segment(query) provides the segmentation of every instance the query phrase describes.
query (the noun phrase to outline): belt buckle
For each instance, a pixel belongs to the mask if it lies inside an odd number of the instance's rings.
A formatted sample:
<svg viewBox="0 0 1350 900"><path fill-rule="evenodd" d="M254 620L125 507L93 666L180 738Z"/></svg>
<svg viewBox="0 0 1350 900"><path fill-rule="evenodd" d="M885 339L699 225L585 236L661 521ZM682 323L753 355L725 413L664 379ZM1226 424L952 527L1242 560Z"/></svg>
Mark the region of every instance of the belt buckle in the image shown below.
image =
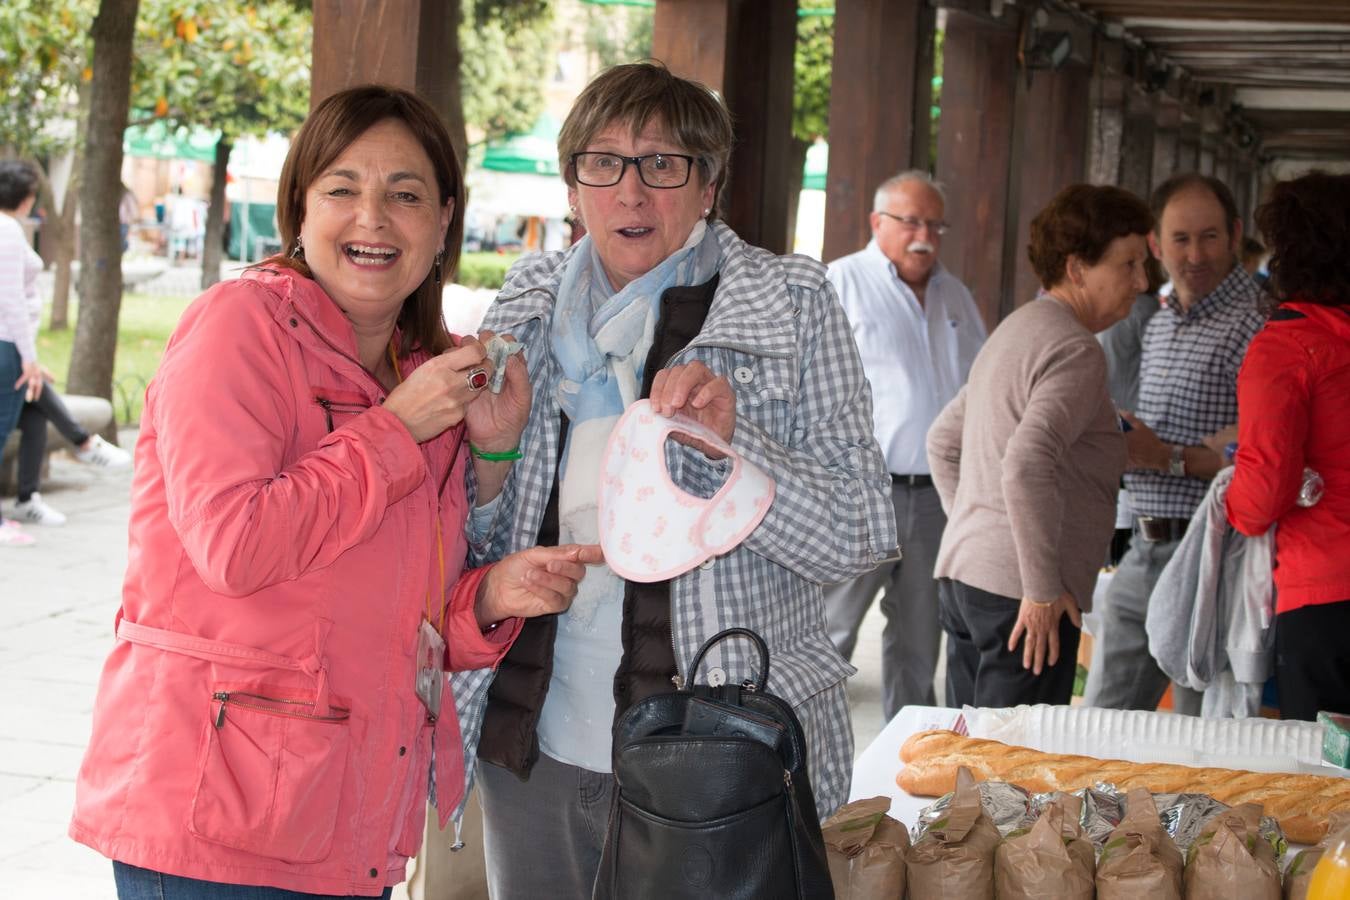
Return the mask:
<svg viewBox="0 0 1350 900"><path fill-rule="evenodd" d="M1166 522L1150 516L1137 516L1136 521L1140 535L1145 541L1153 543L1167 540L1169 536Z"/></svg>

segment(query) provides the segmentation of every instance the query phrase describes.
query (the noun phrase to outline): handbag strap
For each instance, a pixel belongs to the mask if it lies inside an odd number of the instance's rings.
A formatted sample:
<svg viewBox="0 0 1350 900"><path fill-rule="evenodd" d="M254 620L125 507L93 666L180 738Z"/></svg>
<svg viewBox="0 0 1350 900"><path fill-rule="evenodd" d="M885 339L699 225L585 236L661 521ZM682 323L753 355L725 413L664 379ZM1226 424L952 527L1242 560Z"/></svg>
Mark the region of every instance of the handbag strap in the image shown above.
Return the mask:
<svg viewBox="0 0 1350 900"><path fill-rule="evenodd" d="M695 655L686 678L686 684L692 687L696 676L706 653L714 646L724 640L735 637L744 637L753 644L760 657L760 681L756 684L748 679L742 684L749 690L764 690L767 686L769 675L769 651L762 637L752 630L739 627L732 627L719 632L704 642Z"/></svg>

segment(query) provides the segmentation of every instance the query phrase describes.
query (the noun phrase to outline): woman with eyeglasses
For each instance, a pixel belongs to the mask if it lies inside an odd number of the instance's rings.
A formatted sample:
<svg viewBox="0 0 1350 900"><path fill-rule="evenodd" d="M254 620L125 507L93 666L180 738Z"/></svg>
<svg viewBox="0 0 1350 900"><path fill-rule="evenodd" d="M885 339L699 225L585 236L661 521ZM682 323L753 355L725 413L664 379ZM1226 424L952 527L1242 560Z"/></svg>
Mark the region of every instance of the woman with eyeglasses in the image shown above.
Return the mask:
<svg viewBox="0 0 1350 900"><path fill-rule="evenodd" d="M716 217L734 138L728 111L709 88L673 75L658 63L616 66L598 75L576 101L559 135L559 155L572 206L589 235L567 251L530 256L513 267L483 326L523 343L534 397L516 462L496 500L474 509L469 540L485 559L542 543L597 540L597 471L610 430L626 407L644 397L662 414L683 414L711 428L777 481L776 500L764 519L739 547L667 582L629 583L604 566L589 570L570 612L531 623L502 663L490 692L479 751L490 888L494 898L590 897L611 808L611 725L633 702L673 687L702 641L728 626L747 626L764 636L772 655L770 691L792 702L808 736L810 777L819 813L829 814L846 800L854 750L844 680L853 672L826 636L819 586L869 570L896 546L888 476L872 434L870 393L846 319L819 263L751 247ZM725 479L725 462L681 445L667 451L678 487L707 497ZM754 674L744 647L733 641L700 680L737 682Z"/></svg>

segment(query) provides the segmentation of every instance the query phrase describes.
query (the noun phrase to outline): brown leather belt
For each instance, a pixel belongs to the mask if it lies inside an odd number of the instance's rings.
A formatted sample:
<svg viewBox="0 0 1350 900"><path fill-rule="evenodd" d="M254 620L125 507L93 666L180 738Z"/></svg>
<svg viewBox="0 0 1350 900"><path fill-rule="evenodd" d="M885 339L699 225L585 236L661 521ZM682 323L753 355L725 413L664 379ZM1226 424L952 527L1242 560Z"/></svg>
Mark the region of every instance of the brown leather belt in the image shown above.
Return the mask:
<svg viewBox="0 0 1350 900"><path fill-rule="evenodd" d="M1135 531L1144 540L1150 542L1164 542L1181 540L1191 520L1184 518L1170 518L1146 516L1137 516L1135 520Z"/></svg>

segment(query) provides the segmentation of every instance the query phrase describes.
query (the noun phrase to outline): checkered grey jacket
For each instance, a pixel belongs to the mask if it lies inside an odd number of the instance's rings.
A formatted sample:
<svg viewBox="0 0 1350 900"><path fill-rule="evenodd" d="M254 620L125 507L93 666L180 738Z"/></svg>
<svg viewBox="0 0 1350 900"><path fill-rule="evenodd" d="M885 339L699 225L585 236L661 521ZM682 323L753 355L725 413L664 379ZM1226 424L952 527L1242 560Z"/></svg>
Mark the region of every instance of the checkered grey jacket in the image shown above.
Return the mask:
<svg viewBox="0 0 1350 900"><path fill-rule="evenodd" d="M801 256L778 256L747 244L721 223L714 226L722 252L719 284L702 331L670 363L698 360L729 379L738 400L733 448L777 479L776 500L761 525L736 549L673 580L671 613L677 665L684 674L702 641L726 627L745 626L761 634L772 652L768 690L793 704L808 735L810 773L819 810L826 815L847 800L854 745L843 681L856 671L836 652L825 631L820 585L851 578L893 555L897 544L889 475L873 435L871 395L845 315L820 263ZM548 342L555 297L569 251L528 256L513 266L482 328L513 335L522 343L533 388L532 414L520 441L523 458L513 466L485 540L470 547L477 564L535 545L558 460L559 412L553 389L559 375ZM490 672L457 674L456 694L467 751L477 746ZM709 655L701 680L736 682L755 674L750 648L734 640ZM598 679L596 690L611 690L611 678ZM466 772L471 776L475 755L466 751Z"/></svg>

